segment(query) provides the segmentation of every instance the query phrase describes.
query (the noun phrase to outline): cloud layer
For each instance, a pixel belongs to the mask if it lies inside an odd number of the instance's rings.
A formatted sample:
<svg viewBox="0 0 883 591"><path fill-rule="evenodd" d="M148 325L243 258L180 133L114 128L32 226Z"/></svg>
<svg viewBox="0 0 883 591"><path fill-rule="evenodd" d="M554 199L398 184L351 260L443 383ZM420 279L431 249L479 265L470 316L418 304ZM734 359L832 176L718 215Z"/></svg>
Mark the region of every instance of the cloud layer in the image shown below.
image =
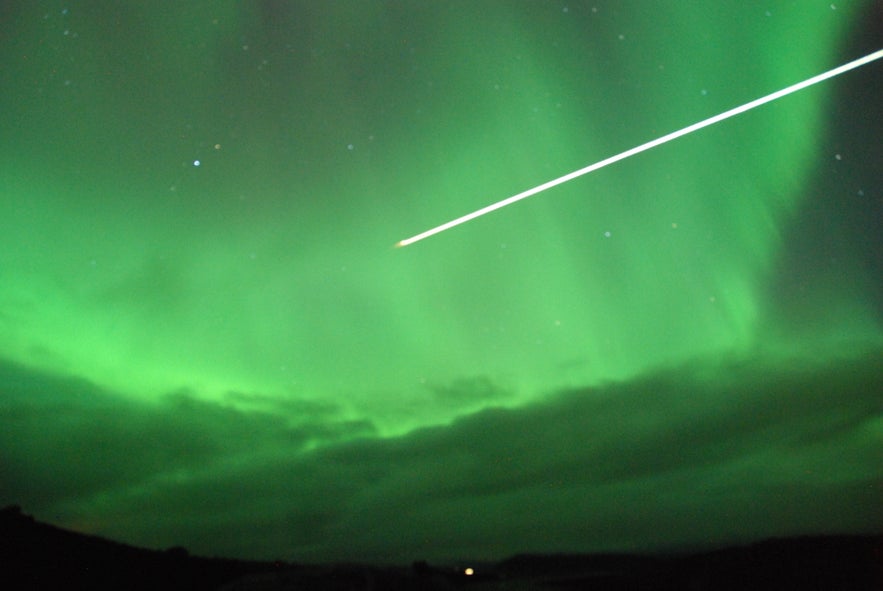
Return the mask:
<svg viewBox="0 0 883 591"><path fill-rule="evenodd" d="M542 402L514 409L488 408L442 426L427 427L391 439L376 436L369 421L333 420L334 409L293 404L288 408L242 410L235 405L244 395L231 395L229 403L202 401L187 392L172 393L155 404L132 402L78 379L53 377L6 363L2 368L4 430L0 436L4 502L23 502L41 518L140 544L162 547L181 544L203 553L302 560L356 559L395 561L468 557L498 558L515 552L670 548L725 543L773 535L868 530L883 526L880 507L883 381L880 350L862 356L818 365L796 359L774 364L755 358L696 363L601 387L558 392Z"/></svg>

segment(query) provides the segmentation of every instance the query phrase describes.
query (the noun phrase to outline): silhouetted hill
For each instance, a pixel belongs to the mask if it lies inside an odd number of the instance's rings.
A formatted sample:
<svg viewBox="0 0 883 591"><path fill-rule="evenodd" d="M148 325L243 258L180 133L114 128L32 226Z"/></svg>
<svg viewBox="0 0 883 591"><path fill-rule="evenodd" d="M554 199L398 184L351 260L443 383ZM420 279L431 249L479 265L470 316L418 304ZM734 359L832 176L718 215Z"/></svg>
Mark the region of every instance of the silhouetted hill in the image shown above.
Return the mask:
<svg viewBox="0 0 883 591"><path fill-rule="evenodd" d="M608 590L631 589L650 590L779 591L785 589L823 591L883 591L883 536L816 536L768 540L745 546L677 556L646 556L622 554L585 554L517 555L500 563L496 571L504 578L536 581L539 586L560 589L599 589Z"/></svg>
<svg viewBox="0 0 883 591"><path fill-rule="evenodd" d="M39 522L21 512L19 507L11 506L0 510L0 564L3 570L0 587L12 591L42 591L47 589L140 591L164 589L175 590L209 591L249 573L268 571L278 567L272 563L252 562L191 556L184 548L174 548L164 551L141 549L94 536L84 535Z"/></svg>
<svg viewBox="0 0 883 591"><path fill-rule="evenodd" d="M408 568L338 565L313 566L194 557L181 547L160 551L142 549L40 523L13 506L0 510L0 563L3 569L0 587L13 591L54 589L103 591L178 590L208 591L389 590L516 589L675 591L758 591L790 589L805 591L880 591L883 587L883 536L827 536L773 539L742 547L675 556L646 556L623 554L527 554L514 556L495 565L485 565L468 577L462 570L434 567L420 560Z"/></svg>
<svg viewBox="0 0 883 591"><path fill-rule="evenodd" d="M692 573L691 580L703 583L707 589L753 589L759 591L789 589L812 590L883 590L883 536L813 536L766 540L745 547L731 548L696 555L680 560L676 565L683 574Z"/></svg>

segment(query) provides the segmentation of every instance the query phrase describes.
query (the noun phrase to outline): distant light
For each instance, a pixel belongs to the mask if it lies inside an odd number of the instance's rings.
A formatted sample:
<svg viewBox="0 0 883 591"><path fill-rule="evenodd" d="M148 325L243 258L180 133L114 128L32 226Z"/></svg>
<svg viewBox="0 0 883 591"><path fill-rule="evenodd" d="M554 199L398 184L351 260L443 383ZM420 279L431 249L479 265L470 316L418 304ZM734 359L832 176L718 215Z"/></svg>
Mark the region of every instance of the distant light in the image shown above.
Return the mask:
<svg viewBox="0 0 883 591"><path fill-rule="evenodd" d="M466 567L468 568L465 568L464 573L466 576L472 576L474 573L474 569L470 567Z"/></svg>

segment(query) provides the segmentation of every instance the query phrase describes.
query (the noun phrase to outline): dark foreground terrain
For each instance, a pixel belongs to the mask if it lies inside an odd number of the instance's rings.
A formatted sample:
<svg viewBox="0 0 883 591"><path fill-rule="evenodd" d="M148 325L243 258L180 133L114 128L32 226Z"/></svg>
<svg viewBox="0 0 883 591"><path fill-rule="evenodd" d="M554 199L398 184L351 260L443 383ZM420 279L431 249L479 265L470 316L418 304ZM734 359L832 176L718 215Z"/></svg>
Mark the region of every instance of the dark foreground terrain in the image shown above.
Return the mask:
<svg viewBox="0 0 883 591"><path fill-rule="evenodd" d="M470 575L459 569L435 567L424 562L398 568L361 565L305 565L275 562L255 562L191 556L184 547L159 551L142 549L40 523L13 506L0 510L0 565L3 569L0 587L9 590L145 590L292 591L407 590L496 589L618 590L652 591L661 590L804 590L877 591L883 589L883 536L826 536L768 540L747 546L679 556L599 555L519 555L492 565L483 565Z"/></svg>

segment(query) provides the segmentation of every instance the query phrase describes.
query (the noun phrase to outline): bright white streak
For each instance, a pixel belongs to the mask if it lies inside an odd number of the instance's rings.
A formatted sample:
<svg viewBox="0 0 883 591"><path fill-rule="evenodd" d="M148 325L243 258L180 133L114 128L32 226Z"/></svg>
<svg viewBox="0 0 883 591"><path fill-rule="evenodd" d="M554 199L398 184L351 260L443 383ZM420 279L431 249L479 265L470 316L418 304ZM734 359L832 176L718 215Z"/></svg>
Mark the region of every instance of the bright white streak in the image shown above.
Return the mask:
<svg viewBox="0 0 883 591"><path fill-rule="evenodd" d="M775 92L658 138L593 164L512 196L396 243L395 247L404 247L492 212L566 182L696 131L796 92L823 81L859 67L883 57L883 48L870 54Z"/></svg>

